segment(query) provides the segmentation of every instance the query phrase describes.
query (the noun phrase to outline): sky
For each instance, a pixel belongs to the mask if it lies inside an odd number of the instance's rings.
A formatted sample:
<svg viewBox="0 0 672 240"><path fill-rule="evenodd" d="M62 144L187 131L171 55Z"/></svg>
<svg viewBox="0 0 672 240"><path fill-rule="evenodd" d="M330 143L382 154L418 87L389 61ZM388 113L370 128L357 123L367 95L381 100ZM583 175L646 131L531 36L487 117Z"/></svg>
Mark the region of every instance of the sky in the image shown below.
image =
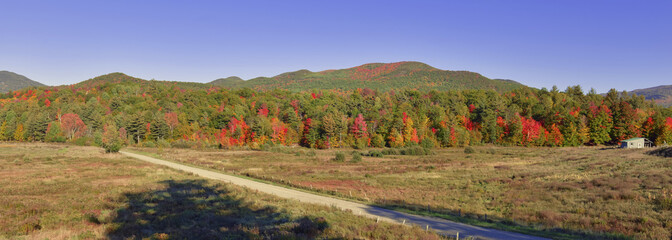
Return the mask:
<svg viewBox="0 0 672 240"><path fill-rule="evenodd" d="M581 85L584 90L594 88L601 93L615 87L618 91L672 84L672 1L618 1L581 0L545 1L538 0L418 1L155 1L99 0L69 1L0 0L0 69L15 72L48 85L71 84L112 72L120 72L145 79L200 82L208 82L222 77L235 76L247 79L303 69L314 71L347 68L374 62L420 61L444 70L465 70L479 73L490 78L511 79L536 88L558 86L562 91L568 86Z"/></svg>

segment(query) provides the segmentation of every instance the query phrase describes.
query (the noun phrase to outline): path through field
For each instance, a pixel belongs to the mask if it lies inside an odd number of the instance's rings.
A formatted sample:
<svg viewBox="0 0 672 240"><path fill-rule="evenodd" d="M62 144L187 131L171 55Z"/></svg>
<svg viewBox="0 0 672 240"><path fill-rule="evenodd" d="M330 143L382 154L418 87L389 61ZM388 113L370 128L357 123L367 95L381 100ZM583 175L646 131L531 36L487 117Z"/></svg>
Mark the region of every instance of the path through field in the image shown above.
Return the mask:
<svg viewBox="0 0 672 240"><path fill-rule="evenodd" d="M348 201L314 194L286 188L228 175L158 159L138 154L123 151L120 153L134 158L152 163L166 166L187 172L193 173L202 177L226 182L282 197L297 200L301 202L334 206L344 210L351 210L354 214L366 216L371 218L394 223L401 223L418 225L423 228L428 227L444 235L454 236L459 232L460 239L467 237L483 239L514 239L529 240L546 239L539 237L473 226L437 218L414 215Z"/></svg>

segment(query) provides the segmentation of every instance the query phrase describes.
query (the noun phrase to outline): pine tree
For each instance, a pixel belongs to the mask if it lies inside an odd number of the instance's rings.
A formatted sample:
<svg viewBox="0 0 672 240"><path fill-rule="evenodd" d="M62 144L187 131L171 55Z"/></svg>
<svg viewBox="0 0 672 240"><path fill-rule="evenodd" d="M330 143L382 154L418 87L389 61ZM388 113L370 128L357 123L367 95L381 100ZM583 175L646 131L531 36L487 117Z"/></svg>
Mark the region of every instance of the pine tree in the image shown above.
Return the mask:
<svg viewBox="0 0 672 240"><path fill-rule="evenodd" d="M17 117L15 112L11 110L6 113L5 118L5 124L4 133L5 139L12 140L14 137L14 133L17 127Z"/></svg>
<svg viewBox="0 0 672 240"><path fill-rule="evenodd" d="M146 130L146 124L143 118L140 114L134 114L136 115L132 116L126 127L127 132L128 136L132 138L135 142L136 143L140 143L142 137L143 138L144 137Z"/></svg>
<svg viewBox="0 0 672 240"><path fill-rule="evenodd" d="M49 123L51 120L49 117L48 113L39 113L36 118L32 120L28 126L27 130L27 134L32 140L37 141L45 141L45 137Z"/></svg>

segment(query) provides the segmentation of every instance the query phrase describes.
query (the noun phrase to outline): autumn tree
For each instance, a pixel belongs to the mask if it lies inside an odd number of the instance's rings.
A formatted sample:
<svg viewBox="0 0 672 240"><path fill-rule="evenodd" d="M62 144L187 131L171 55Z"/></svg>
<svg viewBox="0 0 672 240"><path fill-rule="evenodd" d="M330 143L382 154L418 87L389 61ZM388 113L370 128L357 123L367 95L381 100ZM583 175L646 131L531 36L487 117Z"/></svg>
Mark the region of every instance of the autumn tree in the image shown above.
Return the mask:
<svg viewBox="0 0 672 240"><path fill-rule="evenodd" d="M103 147L107 153L114 153L119 151L123 147L124 143L124 139L122 139L115 123L113 122L109 122L103 126L102 148Z"/></svg>
<svg viewBox="0 0 672 240"><path fill-rule="evenodd" d="M61 121L62 129L65 133L67 138L71 140L75 138L75 137L79 137L82 136L87 127L79 117L77 114L71 113L67 113L69 114L65 114L61 117Z"/></svg>
<svg viewBox="0 0 672 240"><path fill-rule="evenodd" d="M48 142L65 142L66 138L62 135L61 125L59 121L53 121L48 124L47 129L45 135L45 140Z"/></svg>
<svg viewBox="0 0 672 240"><path fill-rule="evenodd" d="M613 124L611 111L605 104L597 105L591 104L589 111L590 115L589 122L588 120L589 134L590 138L593 143L598 145L610 141L610 131L612 130Z"/></svg>
<svg viewBox="0 0 672 240"><path fill-rule="evenodd" d="M174 112L164 113L164 119L170 131L170 137L174 136L174 130L179 124L178 116L177 113Z"/></svg>

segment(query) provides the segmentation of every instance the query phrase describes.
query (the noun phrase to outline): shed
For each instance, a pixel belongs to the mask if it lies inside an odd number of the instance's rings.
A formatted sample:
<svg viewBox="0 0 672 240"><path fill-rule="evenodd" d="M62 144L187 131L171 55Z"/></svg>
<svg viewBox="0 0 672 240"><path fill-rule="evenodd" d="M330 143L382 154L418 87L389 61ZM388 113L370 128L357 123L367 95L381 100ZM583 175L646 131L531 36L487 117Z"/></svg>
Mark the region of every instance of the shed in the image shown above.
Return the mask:
<svg viewBox="0 0 672 240"><path fill-rule="evenodd" d="M620 147L623 148L635 148L652 147L653 143L649 140L645 138L632 138L625 140L621 141Z"/></svg>

